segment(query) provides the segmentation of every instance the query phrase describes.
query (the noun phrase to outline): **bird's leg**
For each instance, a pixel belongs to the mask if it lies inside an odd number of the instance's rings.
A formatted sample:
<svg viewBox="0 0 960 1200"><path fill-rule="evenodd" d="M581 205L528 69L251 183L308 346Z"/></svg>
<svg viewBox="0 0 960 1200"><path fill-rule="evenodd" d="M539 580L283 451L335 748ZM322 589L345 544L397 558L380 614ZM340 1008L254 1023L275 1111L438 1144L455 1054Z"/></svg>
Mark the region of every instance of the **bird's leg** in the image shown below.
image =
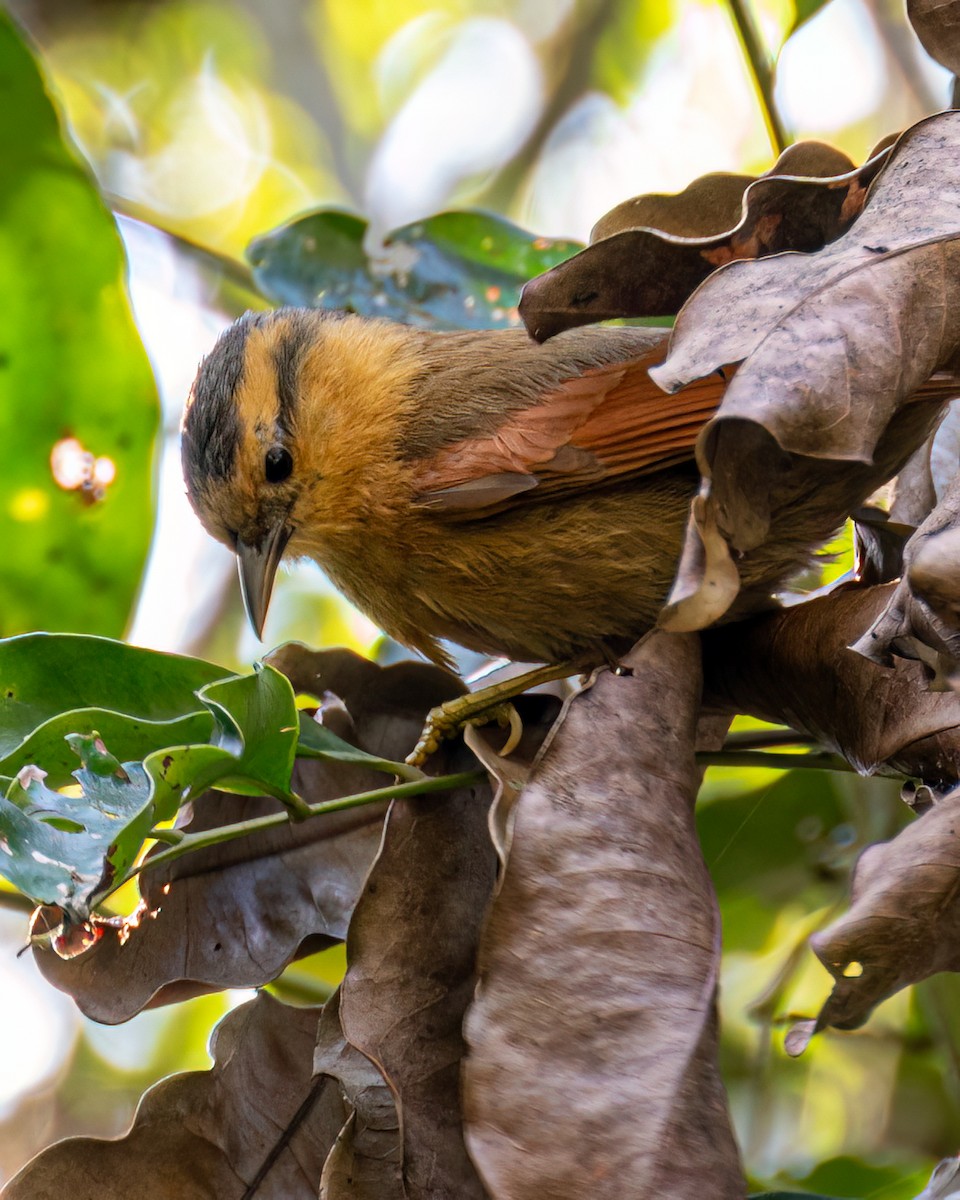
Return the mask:
<svg viewBox="0 0 960 1200"><path fill-rule="evenodd" d="M443 739L455 736L465 726L483 724L495 720L503 727L509 726L511 731L506 743L499 753L505 755L511 753L518 743L522 734L522 726L518 713L510 701L532 687L563 679L584 669L583 657L558 664L543 666L501 682L458 697L435 708L429 713L418 743L406 760L411 765L422 766L428 757L436 752Z"/></svg>

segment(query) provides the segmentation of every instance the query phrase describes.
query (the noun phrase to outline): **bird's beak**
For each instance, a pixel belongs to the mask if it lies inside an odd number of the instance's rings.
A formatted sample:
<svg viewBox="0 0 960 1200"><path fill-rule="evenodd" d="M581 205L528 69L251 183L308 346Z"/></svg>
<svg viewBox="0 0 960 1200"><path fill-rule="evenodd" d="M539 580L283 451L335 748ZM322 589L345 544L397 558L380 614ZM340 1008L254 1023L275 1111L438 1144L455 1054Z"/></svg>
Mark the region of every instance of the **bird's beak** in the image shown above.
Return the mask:
<svg viewBox="0 0 960 1200"><path fill-rule="evenodd" d="M250 545L238 538L236 548L241 590L245 611L257 637L262 639L262 632L270 602L276 573L284 550L294 530L282 522L269 532L258 546Z"/></svg>

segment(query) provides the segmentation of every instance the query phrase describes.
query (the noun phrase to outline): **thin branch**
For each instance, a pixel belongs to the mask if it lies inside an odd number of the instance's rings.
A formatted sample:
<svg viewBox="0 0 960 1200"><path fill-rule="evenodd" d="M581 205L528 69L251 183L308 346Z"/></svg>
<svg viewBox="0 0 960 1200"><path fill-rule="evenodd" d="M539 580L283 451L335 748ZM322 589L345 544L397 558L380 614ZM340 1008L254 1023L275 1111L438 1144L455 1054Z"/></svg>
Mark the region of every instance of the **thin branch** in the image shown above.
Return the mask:
<svg viewBox="0 0 960 1200"><path fill-rule="evenodd" d="M749 7L749 0L726 0L754 80L770 141L778 155L791 143L792 139L784 126L776 106L774 95L774 68L761 39Z"/></svg>
<svg viewBox="0 0 960 1200"><path fill-rule="evenodd" d="M254 1178L244 1192L241 1200L253 1200L267 1176L283 1152L288 1146L292 1138L307 1117L327 1085L328 1077L321 1074L313 1083L307 1095L284 1129L280 1136L271 1148Z"/></svg>
<svg viewBox="0 0 960 1200"><path fill-rule="evenodd" d="M32 914L37 907L35 902L20 893L2 888L0 892L0 909L5 909L21 913Z"/></svg>
<svg viewBox="0 0 960 1200"><path fill-rule="evenodd" d="M808 769L851 772L855 769L839 755L823 752L793 754L785 753L781 754L746 750L722 751L716 752L697 752L696 759L700 766L710 766L773 769L783 770Z"/></svg>
<svg viewBox="0 0 960 1200"><path fill-rule="evenodd" d="M190 853L288 824L291 816L284 811L193 834L186 833L177 844L155 854L130 868L122 877L111 884L110 891L115 891L145 869L163 865ZM486 771L476 770L444 776L429 777L416 781L373 790L305 806L304 817L311 817L399 798L455 789L483 781L487 778Z"/></svg>
<svg viewBox="0 0 960 1200"><path fill-rule="evenodd" d="M754 750L773 746L792 745L804 746L817 744L815 739L807 734L798 732L787 727L775 729L743 730L729 733L723 745L723 749Z"/></svg>
<svg viewBox="0 0 960 1200"><path fill-rule="evenodd" d="M594 60L603 34L617 8L617 0L600 0L582 26L575 21L578 9L574 8L566 27L551 47L550 55L555 61L558 54L557 41L564 39L565 64L535 126L522 146L498 172L482 194L483 204L498 211L508 211L517 192L559 121L589 89L593 74Z"/></svg>

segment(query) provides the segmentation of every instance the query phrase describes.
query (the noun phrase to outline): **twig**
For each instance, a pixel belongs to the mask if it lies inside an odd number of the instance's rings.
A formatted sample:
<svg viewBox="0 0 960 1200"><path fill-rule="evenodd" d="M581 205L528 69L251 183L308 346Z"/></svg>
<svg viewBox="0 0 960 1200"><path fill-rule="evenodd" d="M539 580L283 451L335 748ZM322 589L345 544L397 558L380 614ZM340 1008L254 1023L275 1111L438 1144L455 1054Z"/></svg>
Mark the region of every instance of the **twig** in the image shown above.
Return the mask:
<svg viewBox="0 0 960 1200"><path fill-rule="evenodd" d="M748 5L748 0L727 0L730 11L754 80L769 138L778 155L793 141L784 126L776 106L774 95L774 68L761 40Z"/></svg>
<svg viewBox="0 0 960 1200"><path fill-rule="evenodd" d="M561 32L567 42L565 66L535 126L522 146L498 172L483 193L483 203L499 211L507 210L550 135L560 120L589 89L596 54L604 31L616 10L616 0L600 0L582 25L575 22L581 8L575 8L567 23L567 30ZM556 60L558 52L555 43L549 56Z"/></svg>
<svg viewBox="0 0 960 1200"><path fill-rule="evenodd" d="M253 1200L261 1185L316 1103L327 1084L328 1077L322 1074L313 1083L309 1092L280 1135L262 1163L256 1175L244 1192L241 1200Z"/></svg>
<svg viewBox="0 0 960 1200"><path fill-rule="evenodd" d="M716 752L698 752L695 757L699 765L704 766L755 768L784 770L801 769L810 769L851 772L855 769L841 756L825 752L817 752L796 754L741 750L723 750Z"/></svg>
<svg viewBox="0 0 960 1200"><path fill-rule="evenodd" d="M723 745L723 750L732 749L744 750L761 749L766 747L784 745L817 745L816 741L810 735L785 727L777 729L743 730L729 733Z"/></svg>
<svg viewBox="0 0 960 1200"><path fill-rule="evenodd" d="M145 869L163 865L190 853L288 824L290 820L288 813L284 811L192 834L186 833L178 843L132 866L122 877L111 884L110 891L115 891ZM449 775L439 776L355 794L307 806L303 817L312 817L398 798L454 789L480 782L488 777L485 771L475 770ZM155 836L158 831L154 830L148 836Z"/></svg>
<svg viewBox="0 0 960 1200"><path fill-rule="evenodd" d="M37 908L37 904L29 898L20 893L2 888L0 892L0 909L6 909L21 913L30 914Z"/></svg>

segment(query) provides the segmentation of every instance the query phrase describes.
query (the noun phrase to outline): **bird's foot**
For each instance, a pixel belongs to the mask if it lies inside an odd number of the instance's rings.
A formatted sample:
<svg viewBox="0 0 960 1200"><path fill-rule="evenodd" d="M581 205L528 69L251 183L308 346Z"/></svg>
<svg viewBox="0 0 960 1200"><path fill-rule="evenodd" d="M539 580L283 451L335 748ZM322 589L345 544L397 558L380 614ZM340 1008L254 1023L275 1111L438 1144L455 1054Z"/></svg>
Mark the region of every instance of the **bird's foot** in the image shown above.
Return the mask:
<svg viewBox="0 0 960 1200"><path fill-rule="evenodd" d="M533 687L563 679L580 671L583 666L582 660L576 659L561 663L539 667L501 682L458 697L432 710L429 714L419 741L406 761L411 765L421 767L428 757L435 753L444 739L456 736L464 726L484 724L495 720L503 727L510 727L511 732L504 747L499 752L501 756L509 755L516 748L523 731L521 720L511 700Z"/></svg>
<svg viewBox="0 0 960 1200"><path fill-rule="evenodd" d="M519 742L523 731L522 722L514 705L508 701L498 701L485 694L495 689L483 689L475 693L469 693L432 709L428 716L416 747L406 758L406 763L421 768L428 758L437 751L444 740L455 737L468 725L481 725L496 721L500 727L511 729L506 743L499 752L502 756L510 755Z"/></svg>

